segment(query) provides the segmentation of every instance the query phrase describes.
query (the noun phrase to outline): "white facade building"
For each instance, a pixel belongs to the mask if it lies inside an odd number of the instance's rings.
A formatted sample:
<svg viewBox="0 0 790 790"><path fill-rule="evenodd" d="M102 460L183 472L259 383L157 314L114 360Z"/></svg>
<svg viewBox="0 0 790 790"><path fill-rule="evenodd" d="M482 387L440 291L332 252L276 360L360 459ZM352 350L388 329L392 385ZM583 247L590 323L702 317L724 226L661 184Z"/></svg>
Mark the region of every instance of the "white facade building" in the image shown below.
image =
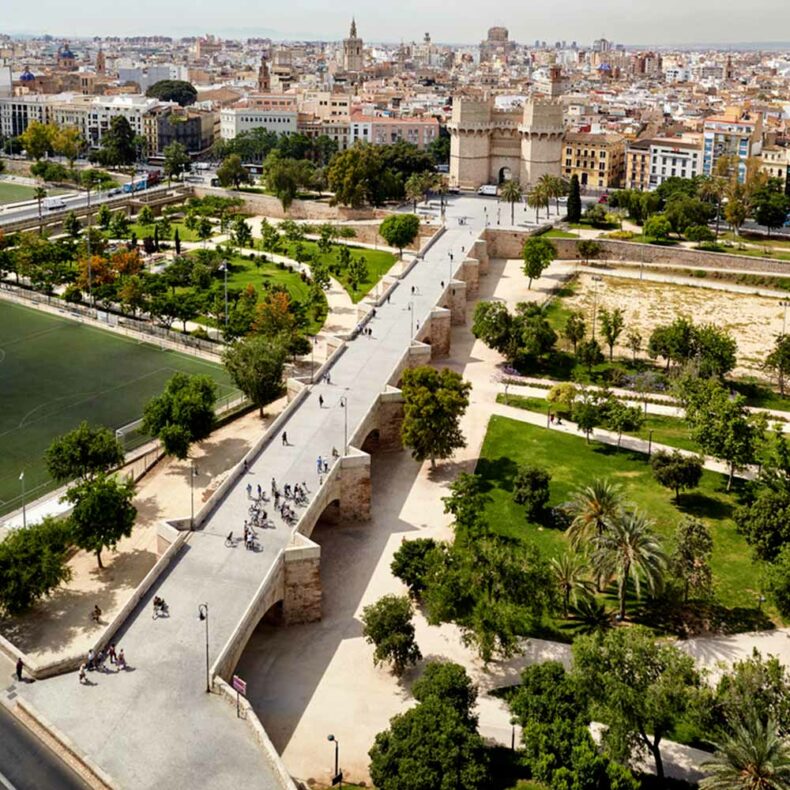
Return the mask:
<svg viewBox="0 0 790 790"><path fill-rule="evenodd" d="M667 178L676 177L689 179L702 174L702 144L701 139L682 138L684 139L655 139L650 142L650 162L649 189L654 189L661 185Z"/></svg>
<svg viewBox="0 0 790 790"><path fill-rule="evenodd" d="M224 140L234 139L238 134L260 128L280 134L294 134L297 130L297 120L298 114L296 109L279 108L272 106L250 106L245 104L224 108L220 111L220 137Z"/></svg>

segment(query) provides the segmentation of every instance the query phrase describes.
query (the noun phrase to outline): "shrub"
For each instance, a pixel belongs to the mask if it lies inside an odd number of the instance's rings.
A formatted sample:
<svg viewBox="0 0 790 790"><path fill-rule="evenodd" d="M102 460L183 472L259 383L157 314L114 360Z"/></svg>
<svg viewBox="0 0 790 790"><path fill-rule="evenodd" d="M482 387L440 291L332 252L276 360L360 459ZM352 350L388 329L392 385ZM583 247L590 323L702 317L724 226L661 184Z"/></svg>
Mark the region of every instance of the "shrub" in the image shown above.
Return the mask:
<svg viewBox="0 0 790 790"><path fill-rule="evenodd" d="M412 597L417 598L426 586L425 578L430 566L432 553L436 550L438 544L432 539L424 539L420 538L412 540L403 540L401 545L395 553L390 567L393 574L407 585Z"/></svg>
<svg viewBox="0 0 790 790"><path fill-rule="evenodd" d="M516 474L513 485L513 501L525 506L526 517L530 520L541 520L550 496L549 485L551 477L549 471L541 467L529 464L521 465Z"/></svg>

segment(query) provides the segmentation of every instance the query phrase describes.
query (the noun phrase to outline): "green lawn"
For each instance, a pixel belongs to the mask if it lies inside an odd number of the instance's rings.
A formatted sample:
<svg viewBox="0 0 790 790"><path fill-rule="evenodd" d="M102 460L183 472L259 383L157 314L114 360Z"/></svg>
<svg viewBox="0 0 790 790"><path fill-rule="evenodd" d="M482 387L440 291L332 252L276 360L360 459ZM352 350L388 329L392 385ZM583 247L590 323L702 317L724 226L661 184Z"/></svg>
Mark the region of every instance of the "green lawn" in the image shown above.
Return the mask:
<svg viewBox="0 0 790 790"><path fill-rule="evenodd" d="M266 283L282 285L286 287L293 301L306 302L309 295L309 284L303 281L299 272L289 270L285 265L281 268L279 264L268 261L264 262L257 255L255 261L251 261L239 255L235 255L229 259L230 265L228 280L228 287L240 290L244 289L251 283L261 295L261 287ZM322 308L317 316L310 315L310 323L307 330L309 334L317 334L325 322L328 311L328 305L325 299ZM205 318L201 321L209 325L214 325L210 319Z"/></svg>
<svg viewBox="0 0 790 790"><path fill-rule="evenodd" d="M555 238L558 239L578 239L580 234L553 228L552 229L540 235L541 237L551 239Z"/></svg>
<svg viewBox="0 0 790 790"><path fill-rule="evenodd" d="M182 221L171 221L171 233L166 240L161 234L160 228L160 241L168 241L172 242L176 229L178 229L181 242L197 242L201 241L196 232L188 229ZM142 225L138 223L130 223L128 236L134 231L139 241L148 236L154 237L154 224L148 225ZM105 234L110 233L106 230Z"/></svg>
<svg viewBox="0 0 790 790"><path fill-rule="evenodd" d="M654 443L667 445L673 447L698 452L699 448L689 435L688 427L683 419L676 417L661 415L647 415L642 427L638 432L625 434L639 437L647 441L652 430L652 439ZM509 394L506 400L504 394L498 394L497 402L546 415L549 408L549 402L542 398L521 396ZM556 413L556 406L551 409Z"/></svg>
<svg viewBox="0 0 790 790"><path fill-rule="evenodd" d="M0 204L8 204L26 201L33 199L35 192L34 187L4 181L0 181ZM63 194L65 190L54 188L47 188L47 195L52 196Z"/></svg>
<svg viewBox="0 0 790 790"><path fill-rule="evenodd" d="M24 470L28 500L41 495L53 487L43 466L42 454L55 437L76 427L83 419L115 429L138 419L147 400L162 391L166 381L176 372L210 375L218 384L220 396L236 391L223 368L198 358L168 351L74 321L0 301L0 370L3 406L0 416L0 514L15 509L21 505L20 473Z"/></svg>
<svg viewBox="0 0 790 790"><path fill-rule="evenodd" d="M523 507L512 501L512 481L519 465L526 462L542 465L550 470L552 476L550 506L556 506L568 501L574 490L599 478L610 478L621 486L627 499L637 504L655 521L657 532L667 538L672 535L680 519L685 515L701 518L709 524L714 537L713 567L717 596L723 606L753 609L760 589L760 571L751 560L751 552L745 541L737 532L732 518L735 496L724 491L726 481L723 476L706 471L697 490L681 495L679 505L673 504L671 492L659 486L653 479L646 456L596 443L586 444L584 438L563 434L494 415L490 421L476 470L487 484L492 501L488 507L489 523L495 531L507 536L534 541L547 556L553 556L565 550L567 542L563 532L526 521Z"/></svg>
<svg viewBox="0 0 790 790"><path fill-rule="evenodd" d="M332 275L340 282L349 294L354 302L360 301L392 267L397 260L396 256L385 250L376 250L364 248L349 244L348 245L353 260L364 256L368 269L368 277L360 285L358 290L354 291L350 288L345 269L341 268L338 272ZM311 255L316 253L321 261L331 267L339 265L338 257L339 245L334 245L330 253L323 253L319 250L317 242L306 240L301 243L306 253ZM283 242L283 250L282 254L295 259L297 242Z"/></svg>

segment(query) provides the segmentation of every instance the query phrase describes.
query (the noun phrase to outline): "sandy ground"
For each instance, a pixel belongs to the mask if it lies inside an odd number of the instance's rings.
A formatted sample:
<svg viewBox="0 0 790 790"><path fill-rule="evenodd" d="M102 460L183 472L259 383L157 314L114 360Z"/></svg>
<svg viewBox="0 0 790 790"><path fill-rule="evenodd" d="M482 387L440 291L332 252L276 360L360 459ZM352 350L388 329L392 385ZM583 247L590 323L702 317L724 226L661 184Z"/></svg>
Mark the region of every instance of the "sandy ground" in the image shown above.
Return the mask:
<svg viewBox="0 0 790 790"><path fill-rule="evenodd" d="M698 324L707 323L730 330L738 345L738 363L734 374L766 377L762 363L773 342L773 338L782 331L783 310L777 299L745 293L733 294L710 289L685 287L678 285L608 277L597 283L597 309L621 307L625 315L625 330L615 348L615 355L630 356L631 352L623 345L628 328L636 327L642 336L644 349L653 329L658 325L670 323L677 316L686 315ZM572 309L582 310L588 323L588 330L592 320L596 283L590 275L581 273L575 295L562 301Z"/></svg>
<svg viewBox="0 0 790 790"><path fill-rule="evenodd" d="M80 551L71 560L72 580L26 615L0 623L1 633L37 661L45 662L88 650L103 629L117 614L156 561L156 525L164 519L190 517L190 462L169 459L160 463L140 481L135 499L138 515L137 524L131 536L121 540L115 552L103 551L104 570L98 568L95 555ZM284 398L269 407L263 422L254 411L220 428L207 440L194 448L192 454L197 470L194 489L194 499L196 512L261 433L265 430L265 426L285 405ZM98 605L103 613L100 624L89 619L94 605Z"/></svg>

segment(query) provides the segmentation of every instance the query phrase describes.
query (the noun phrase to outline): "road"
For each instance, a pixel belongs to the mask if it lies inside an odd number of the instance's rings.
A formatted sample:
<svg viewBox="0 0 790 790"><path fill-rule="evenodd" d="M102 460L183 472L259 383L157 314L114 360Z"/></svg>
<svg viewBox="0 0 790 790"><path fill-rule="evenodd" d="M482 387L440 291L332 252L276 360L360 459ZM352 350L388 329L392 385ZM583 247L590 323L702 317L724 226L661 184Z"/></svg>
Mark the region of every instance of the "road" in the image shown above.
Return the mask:
<svg viewBox="0 0 790 790"><path fill-rule="evenodd" d="M18 208L4 208L0 205L0 226L25 220L38 219L38 207L34 200L30 205L26 205ZM86 192L62 198L67 207L56 211L48 211L42 208L42 215L45 219L49 216L57 216L63 211L70 211L88 206L88 196ZM90 197L90 207L97 207L103 203L122 196L118 194L112 195L107 191L102 192L91 192ZM161 185L135 194L139 195L168 190L167 185Z"/></svg>
<svg viewBox="0 0 790 790"><path fill-rule="evenodd" d="M210 608L209 654L213 657L227 640L279 552L289 542L292 530L275 518L273 528L258 531L259 551L225 547L224 537L232 530L239 535L250 503L243 478L224 497L202 528L190 536L186 549L132 615L117 639L134 671L90 674L90 687L81 686L73 673L31 685L23 693L39 710L124 787L204 787L225 788L278 786L276 780L243 724L235 720L234 710L205 693L205 651L203 625L197 619L197 605L206 601ZM349 437L385 387L419 326L427 319L446 287L450 270L460 267L463 255L497 207L495 202L461 197L448 207L448 230L400 282L389 303L382 305L372 323L373 336L361 335L349 343L331 370L331 384L316 384L284 425L289 441L285 446L277 435L251 462L248 480L267 489L274 475L281 484L305 481L313 493L319 484L316 457L331 457L332 446L343 452L346 415ZM149 601L155 593L169 602L171 617L153 621ZM525 211L518 219L522 222L530 216Z"/></svg>
<svg viewBox="0 0 790 790"><path fill-rule="evenodd" d="M40 790L47 788L62 790L84 790L87 786L74 772L59 760L9 712L0 704L0 787L4 790Z"/></svg>

